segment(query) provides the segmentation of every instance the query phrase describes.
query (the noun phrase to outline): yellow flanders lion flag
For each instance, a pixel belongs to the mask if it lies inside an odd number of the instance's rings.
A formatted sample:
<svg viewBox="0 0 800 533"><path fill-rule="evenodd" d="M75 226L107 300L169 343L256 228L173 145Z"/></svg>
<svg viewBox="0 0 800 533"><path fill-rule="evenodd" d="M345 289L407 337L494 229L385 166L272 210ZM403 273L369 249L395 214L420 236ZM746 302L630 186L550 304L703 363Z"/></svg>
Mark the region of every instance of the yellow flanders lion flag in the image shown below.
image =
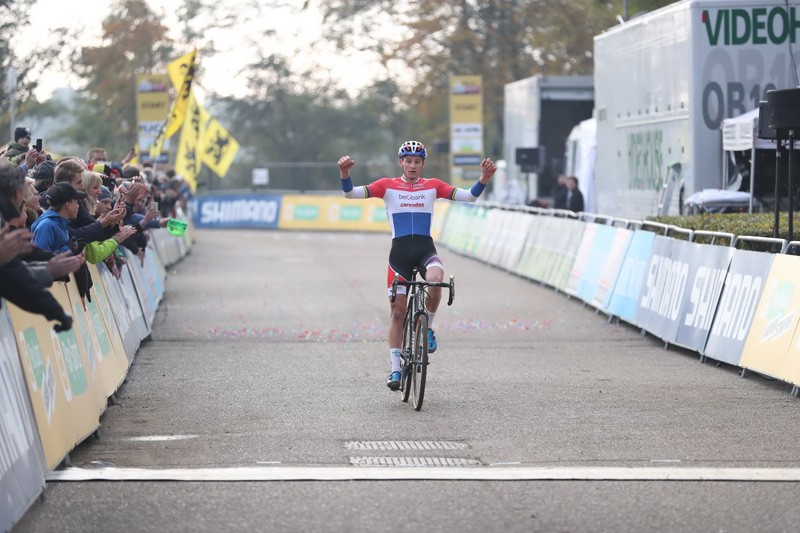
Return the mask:
<svg viewBox="0 0 800 533"><path fill-rule="evenodd" d="M210 115L197 101L195 96L192 92L187 110L186 118L182 128L175 161L175 172L181 174L194 192L196 188L196 177L200 170L202 161L200 156L203 149L202 143L207 125L210 119Z"/></svg>
<svg viewBox="0 0 800 533"><path fill-rule="evenodd" d="M206 133L202 142L202 162L212 170L215 174L221 178L225 176L239 148L239 144L216 119L212 118L206 129Z"/></svg>
<svg viewBox="0 0 800 533"><path fill-rule="evenodd" d="M177 95L166 120L156 137L150 151L150 156L154 158L160 154L163 147L164 140L170 137L179 131L183 123L191 94L191 90L196 68L196 59L197 49L173 62L168 65L168 71L171 80L175 85L175 76L182 72L183 76L181 83L176 86Z"/></svg>

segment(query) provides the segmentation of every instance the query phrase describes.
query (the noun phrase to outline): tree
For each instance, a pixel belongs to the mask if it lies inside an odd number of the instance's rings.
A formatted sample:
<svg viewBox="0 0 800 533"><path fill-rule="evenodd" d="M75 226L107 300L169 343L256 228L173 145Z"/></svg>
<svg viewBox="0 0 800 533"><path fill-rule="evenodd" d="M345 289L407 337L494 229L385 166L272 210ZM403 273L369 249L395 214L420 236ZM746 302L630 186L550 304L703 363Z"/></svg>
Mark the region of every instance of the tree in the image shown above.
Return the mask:
<svg viewBox="0 0 800 533"><path fill-rule="evenodd" d="M409 0L402 2L387 0L318 0L329 24L326 37L342 48L354 46L375 53L392 77L400 75L412 77L412 81L403 87L403 100L419 115L414 125L433 137L447 137L447 117L448 79L451 74L474 74L483 76L487 153L496 156L501 153L504 84L537 74L552 75L591 74L593 67L593 37L612 25L621 11L622 0L605 1L591 0L538 0L521 2L517 0ZM652 8L669 3L662 0L638 0L637 8Z"/></svg>
<svg viewBox="0 0 800 533"><path fill-rule="evenodd" d="M112 7L111 13L101 24L101 45L75 50L73 57L75 73L81 77L85 84L81 92L83 99L73 111L74 122L65 133L83 146L104 146L112 155L120 157L136 142L137 134L135 79L137 73L165 71L167 62L176 56L166 28L144 0L118 0Z"/></svg>
<svg viewBox="0 0 800 533"><path fill-rule="evenodd" d="M42 35L35 50L21 51L14 48L14 41L20 29L28 24L30 10L37 0L0 0L0 109L10 111L11 103L8 87L8 71L12 66L16 74L17 84L14 93L16 117L34 113L37 103L34 92L38 86L38 74L58 62L62 51L71 36L70 32L55 32L49 35ZM0 140L5 139L6 133L12 129L10 112L0 115Z"/></svg>

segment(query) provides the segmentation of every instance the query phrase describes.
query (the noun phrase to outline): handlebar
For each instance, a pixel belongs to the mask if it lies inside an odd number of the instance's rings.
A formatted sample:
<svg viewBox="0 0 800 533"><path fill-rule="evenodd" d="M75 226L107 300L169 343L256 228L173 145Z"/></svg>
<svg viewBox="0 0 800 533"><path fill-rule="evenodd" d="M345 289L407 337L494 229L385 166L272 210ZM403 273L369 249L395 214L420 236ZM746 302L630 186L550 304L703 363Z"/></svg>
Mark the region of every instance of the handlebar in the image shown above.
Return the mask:
<svg viewBox="0 0 800 533"><path fill-rule="evenodd" d="M454 276L451 275L448 283L442 282L410 281L400 280L398 275L396 274L392 282L391 293L391 301L393 304L396 300L398 284L408 287L414 286L421 287L435 287L448 288L448 306L452 305L455 295Z"/></svg>

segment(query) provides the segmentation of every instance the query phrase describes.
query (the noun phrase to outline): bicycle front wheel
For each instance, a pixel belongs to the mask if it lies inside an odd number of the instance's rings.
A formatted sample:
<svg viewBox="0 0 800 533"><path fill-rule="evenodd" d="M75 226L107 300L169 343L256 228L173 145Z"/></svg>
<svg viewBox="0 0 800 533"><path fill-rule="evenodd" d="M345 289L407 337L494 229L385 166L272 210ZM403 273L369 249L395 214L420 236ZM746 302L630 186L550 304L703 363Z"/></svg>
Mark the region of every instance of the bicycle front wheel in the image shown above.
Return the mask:
<svg viewBox="0 0 800 533"><path fill-rule="evenodd" d="M414 327L414 337L411 366L410 368L413 403L415 410L420 411L423 403L428 362L427 332L428 328L428 316L423 313L416 316Z"/></svg>
<svg viewBox="0 0 800 533"><path fill-rule="evenodd" d="M409 307L404 322L402 344L401 351L402 355L401 384L401 402L408 402L411 388L410 383L411 372L413 327L412 320L413 313L411 307Z"/></svg>

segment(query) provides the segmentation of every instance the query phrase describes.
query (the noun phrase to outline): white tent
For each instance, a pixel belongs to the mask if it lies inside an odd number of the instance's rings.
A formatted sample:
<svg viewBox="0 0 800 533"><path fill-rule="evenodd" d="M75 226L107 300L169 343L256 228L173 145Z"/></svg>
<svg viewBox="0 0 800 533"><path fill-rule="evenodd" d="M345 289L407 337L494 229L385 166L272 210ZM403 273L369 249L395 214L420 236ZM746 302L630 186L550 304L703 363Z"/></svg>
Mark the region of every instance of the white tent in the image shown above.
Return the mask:
<svg viewBox="0 0 800 533"><path fill-rule="evenodd" d="M576 176L579 181L579 187L584 196L585 204L584 210L588 212L596 212L595 177L596 137L596 119L585 119L573 128L567 140L566 146L565 169L566 174Z"/></svg>
<svg viewBox="0 0 800 533"><path fill-rule="evenodd" d="M728 164L729 160L727 152L736 151L743 151L757 149L776 150L776 141L757 138L759 110L758 108L736 117L722 120L723 170L722 186L725 187L725 182L728 175ZM750 202L749 211L753 213L753 188L755 180L756 162L755 153L751 158L750 181Z"/></svg>

